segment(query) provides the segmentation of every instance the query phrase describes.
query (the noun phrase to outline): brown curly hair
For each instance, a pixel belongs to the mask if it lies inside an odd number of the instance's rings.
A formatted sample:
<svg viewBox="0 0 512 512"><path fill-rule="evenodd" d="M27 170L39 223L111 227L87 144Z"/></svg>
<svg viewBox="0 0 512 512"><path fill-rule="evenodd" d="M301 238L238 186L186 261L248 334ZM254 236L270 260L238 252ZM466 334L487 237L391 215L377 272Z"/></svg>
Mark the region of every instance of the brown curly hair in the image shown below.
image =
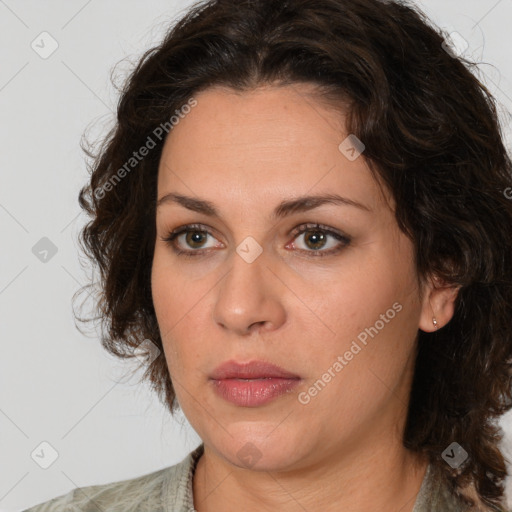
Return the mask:
<svg viewBox="0 0 512 512"><path fill-rule="evenodd" d="M150 339L162 352L147 366L144 376L172 414L177 407L153 305L150 279L156 231L155 224L157 171L165 136L172 129L171 116L176 120L193 95L215 84L243 92L262 84L316 83L322 98L348 102L347 132L356 135L367 146L364 155L374 175L382 180L395 197L398 226L414 243L418 276L437 276L443 281L460 286L454 316L446 326L432 333L418 332L415 372L403 444L409 450L426 455L438 476L451 484L451 490L469 504L475 504L464 490L472 487L475 500L487 510L501 510L506 464L498 445L503 436L496 419L512 407L511 395L512 243L512 188L512 163L505 149L495 99L475 75L476 64L447 50L445 32L434 26L418 8L399 1L359 0L205 0L188 9L172 26L161 43L143 54L121 89L116 122L97 150L81 145L90 158L90 182L80 190L79 204L92 218L80 233L80 245L100 272L99 316L85 321L101 320L101 342L108 352L126 359L143 340ZM465 464L455 471L441 457L442 451L455 440L470 454Z"/></svg>

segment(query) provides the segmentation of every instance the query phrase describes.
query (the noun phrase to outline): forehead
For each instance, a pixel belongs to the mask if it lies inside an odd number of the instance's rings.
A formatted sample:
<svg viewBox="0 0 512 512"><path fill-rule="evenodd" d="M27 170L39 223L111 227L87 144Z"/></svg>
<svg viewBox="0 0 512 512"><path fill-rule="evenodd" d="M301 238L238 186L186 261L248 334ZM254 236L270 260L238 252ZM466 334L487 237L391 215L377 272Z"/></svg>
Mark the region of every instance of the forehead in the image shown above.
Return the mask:
<svg viewBox="0 0 512 512"><path fill-rule="evenodd" d="M173 130L168 138L166 145L170 149L185 144L203 147L214 153L221 154L227 145L232 152L236 145L240 149L239 154L252 148L265 149L293 147L299 143L309 146L338 142L343 133L344 116L341 112L329 111L314 100L312 85L297 84L292 86L264 86L245 92L241 92L226 88L216 87L203 91L196 96L197 105Z"/></svg>
<svg viewBox="0 0 512 512"><path fill-rule="evenodd" d="M206 197L212 195L207 191L222 184L222 193L230 194L230 198L251 196L252 200L262 195L291 196L313 192L328 192L334 190L347 196L351 194L365 199L370 207L375 208L379 191L363 157L351 161L341 152L339 146L350 135L345 132L343 110L328 107L325 103L315 99L315 88L309 84L295 84L291 86L266 86L245 92L236 92L230 89L218 87L208 89L194 96L198 104L172 129L166 140L161 157L158 180L159 196L170 191L180 191Z"/></svg>

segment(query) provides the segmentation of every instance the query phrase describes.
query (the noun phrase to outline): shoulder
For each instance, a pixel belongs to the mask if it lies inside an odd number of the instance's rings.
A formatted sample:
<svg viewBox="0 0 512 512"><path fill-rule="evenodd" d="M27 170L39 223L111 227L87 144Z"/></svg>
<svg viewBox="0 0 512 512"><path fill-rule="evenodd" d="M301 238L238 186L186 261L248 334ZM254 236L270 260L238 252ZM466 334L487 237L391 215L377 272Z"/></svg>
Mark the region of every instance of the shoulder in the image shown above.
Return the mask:
<svg viewBox="0 0 512 512"><path fill-rule="evenodd" d="M138 477L100 485L93 485L74 489L66 494L24 510L23 512L97 512L101 510L107 512L136 512L143 510L158 512L169 512L180 506L187 510L192 499L191 491L192 477L195 464L202 453L203 445L201 445L190 453L179 463Z"/></svg>
<svg viewBox="0 0 512 512"><path fill-rule="evenodd" d="M28 509L24 512L96 512L100 510L110 511L115 504L117 510L136 510L132 507L142 505L156 507L162 506L161 499L163 486L169 473L175 466L171 467L160 470L136 478L100 485L95 485L77 488L64 495L55 498Z"/></svg>

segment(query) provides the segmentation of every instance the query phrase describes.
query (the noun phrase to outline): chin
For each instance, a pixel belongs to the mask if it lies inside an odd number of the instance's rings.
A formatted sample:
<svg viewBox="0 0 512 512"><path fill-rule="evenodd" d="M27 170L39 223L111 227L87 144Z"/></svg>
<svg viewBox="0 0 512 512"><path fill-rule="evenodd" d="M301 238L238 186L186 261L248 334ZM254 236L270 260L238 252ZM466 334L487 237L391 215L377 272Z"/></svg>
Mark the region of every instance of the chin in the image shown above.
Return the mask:
<svg viewBox="0 0 512 512"><path fill-rule="evenodd" d="M254 422L246 423L244 422L229 426L227 429L231 435L226 434L220 439L213 438L210 442L218 453L233 465L241 468L259 471L277 471L289 469L295 466L302 458L306 456L307 450L304 440L304 435L297 431L279 430L278 424L272 424L266 423L257 428Z"/></svg>

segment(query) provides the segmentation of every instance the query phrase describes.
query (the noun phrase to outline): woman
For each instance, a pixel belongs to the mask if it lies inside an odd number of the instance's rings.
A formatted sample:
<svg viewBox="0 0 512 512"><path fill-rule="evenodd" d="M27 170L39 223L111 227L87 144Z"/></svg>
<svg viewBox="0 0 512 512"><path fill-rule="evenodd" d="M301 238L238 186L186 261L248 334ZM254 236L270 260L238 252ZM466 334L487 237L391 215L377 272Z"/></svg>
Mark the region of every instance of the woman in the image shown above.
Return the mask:
<svg viewBox="0 0 512 512"><path fill-rule="evenodd" d="M371 0L210 0L194 6L169 32L162 44L144 54L121 95L117 124L94 159L90 183L80 192L80 205L93 217L81 235L87 252L102 270L104 347L119 357L132 357L135 347L155 345L161 353L149 362L146 375L171 413L180 406L203 443L179 464L134 479L82 488L29 510L35 512L66 510L269 511L421 511L506 510L502 483L507 474L496 419L511 407L512 203L507 193L512 182L512 164L503 143L493 97L470 71L471 64L448 49L442 35L419 11L398 2Z"/></svg>

